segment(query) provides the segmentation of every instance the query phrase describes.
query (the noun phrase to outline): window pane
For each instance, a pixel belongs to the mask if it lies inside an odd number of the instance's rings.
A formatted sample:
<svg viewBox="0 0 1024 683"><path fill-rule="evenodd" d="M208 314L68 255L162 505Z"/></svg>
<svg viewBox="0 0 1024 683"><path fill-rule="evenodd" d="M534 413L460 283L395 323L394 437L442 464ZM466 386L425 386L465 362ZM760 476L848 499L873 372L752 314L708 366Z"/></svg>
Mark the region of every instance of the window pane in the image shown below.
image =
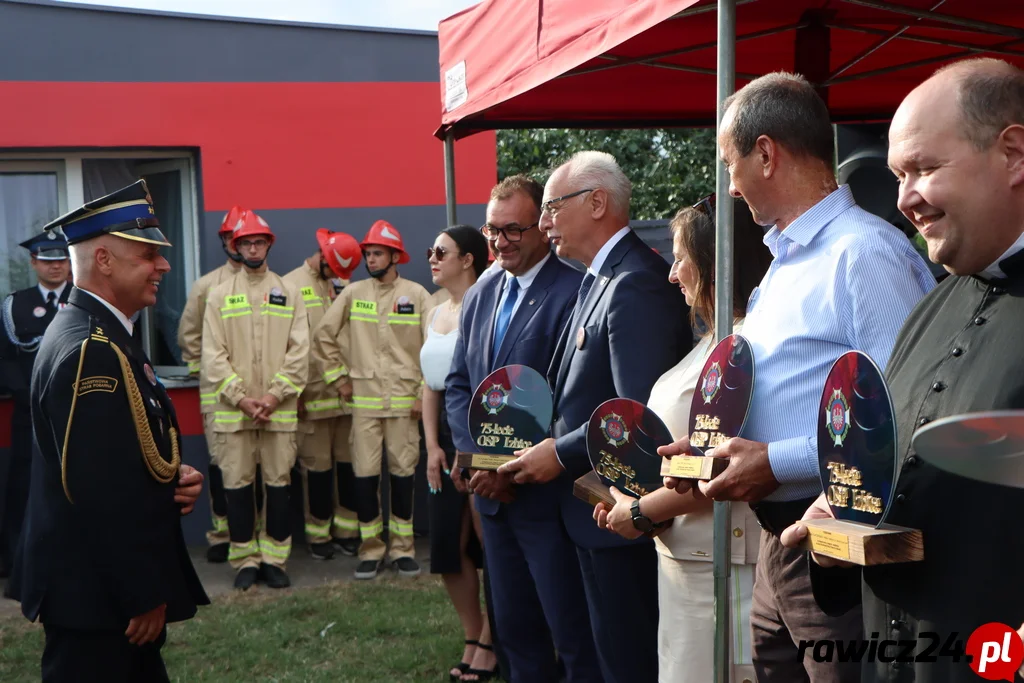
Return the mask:
<svg viewBox="0 0 1024 683"><path fill-rule="evenodd" d="M59 216L57 173L0 173L0 249L4 250L0 257L0 294L5 294L34 285L37 281L31 268L29 254L19 243L41 232L41 227Z"/></svg>
<svg viewBox="0 0 1024 683"><path fill-rule="evenodd" d="M161 253L170 263L171 271L162 278L156 305L150 309L153 323L153 345L151 351L153 364L161 366L181 365L181 352L177 342L177 329L187 296L185 277L184 223L181 190L181 174L178 170L165 172L147 173L145 177L162 231L174 247L161 249Z"/></svg>

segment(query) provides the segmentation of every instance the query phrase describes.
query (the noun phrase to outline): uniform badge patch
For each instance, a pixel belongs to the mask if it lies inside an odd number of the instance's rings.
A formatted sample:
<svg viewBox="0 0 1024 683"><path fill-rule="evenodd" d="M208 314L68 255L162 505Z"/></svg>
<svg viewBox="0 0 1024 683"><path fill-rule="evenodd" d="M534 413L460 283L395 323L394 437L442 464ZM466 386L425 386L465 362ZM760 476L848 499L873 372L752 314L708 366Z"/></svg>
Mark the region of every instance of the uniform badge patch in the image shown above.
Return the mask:
<svg viewBox="0 0 1024 683"><path fill-rule="evenodd" d="M629 432L621 416L611 413L601 418L600 429L610 445L620 447L629 441Z"/></svg>
<svg viewBox="0 0 1024 683"><path fill-rule="evenodd" d="M399 314L415 314L415 305L411 303L407 304L398 304L396 307L396 312Z"/></svg>
<svg viewBox="0 0 1024 683"><path fill-rule="evenodd" d="M281 306L285 306L287 302L287 297L282 295L279 293L277 294L271 293L269 297L269 304L274 305ZM280 291L275 288L274 292L275 291Z"/></svg>
<svg viewBox="0 0 1024 683"><path fill-rule="evenodd" d="M825 415L826 427L836 446L841 446L849 431L850 417L850 407L846 398L839 389L835 389L830 397L828 410Z"/></svg>
<svg viewBox="0 0 1024 683"><path fill-rule="evenodd" d="M144 372L148 380L152 385L156 386L157 380L155 374L151 366L148 363L144 365Z"/></svg>
<svg viewBox="0 0 1024 683"><path fill-rule="evenodd" d="M81 378L77 384L77 395L82 396L89 393L98 392L113 393L116 389L118 382L116 378L105 376L92 376L94 377Z"/></svg>
<svg viewBox="0 0 1024 683"><path fill-rule="evenodd" d="M43 318L46 314L46 310L43 306L38 306L33 309L33 315L38 318Z"/></svg>
<svg viewBox="0 0 1024 683"><path fill-rule="evenodd" d="M490 387L481 397L481 401L488 413L494 415L498 413L507 405L508 399L508 392L503 386L496 384Z"/></svg>
<svg viewBox="0 0 1024 683"><path fill-rule="evenodd" d="M705 404L709 404L720 389L722 378L722 372L721 367L717 361L712 364L707 372L701 385L701 393Z"/></svg>

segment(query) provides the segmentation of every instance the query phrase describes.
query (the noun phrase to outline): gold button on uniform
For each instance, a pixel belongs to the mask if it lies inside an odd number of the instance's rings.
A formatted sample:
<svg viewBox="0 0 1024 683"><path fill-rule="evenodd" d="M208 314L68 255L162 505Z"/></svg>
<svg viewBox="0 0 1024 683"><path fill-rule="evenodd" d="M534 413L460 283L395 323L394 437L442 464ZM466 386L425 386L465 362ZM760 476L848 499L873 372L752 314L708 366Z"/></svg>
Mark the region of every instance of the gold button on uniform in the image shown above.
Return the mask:
<svg viewBox="0 0 1024 683"><path fill-rule="evenodd" d="M740 528L735 528L733 531L733 535L738 538L742 537L743 535L743 530Z"/></svg>

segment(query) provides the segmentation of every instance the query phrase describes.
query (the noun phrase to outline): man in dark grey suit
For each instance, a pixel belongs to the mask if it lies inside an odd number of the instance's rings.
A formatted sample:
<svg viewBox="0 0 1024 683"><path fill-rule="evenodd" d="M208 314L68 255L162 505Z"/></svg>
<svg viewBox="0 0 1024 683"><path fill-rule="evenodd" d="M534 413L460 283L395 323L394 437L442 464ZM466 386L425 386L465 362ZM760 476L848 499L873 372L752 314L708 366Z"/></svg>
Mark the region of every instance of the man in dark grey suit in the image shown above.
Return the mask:
<svg viewBox="0 0 1024 683"><path fill-rule="evenodd" d="M548 377L555 394L554 437L520 453L518 458L502 466L498 473L510 473L516 483L548 482L566 473L573 481L592 469L587 452L586 429L593 411L606 400L620 396L645 403L656 380L688 352L693 345L686 304L679 289L668 282L669 266L628 227L631 184L610 154L589 151L578 153L553 173L546 186L540 227L556 247L558 256L576 259L587 267L573 315L561 334ZM642 536L632 542L598 528L590 517L564 516L577 550L605 683L657 682L657 561L652 539ZM563 505L587 506L566 490Z"/></svg>
<svg viewBox="0 0 1024 683"><path fill-rule="evenodd" d="M476 470L470 482L480 514L497 631L509 662L508 680L536 683L598 683L602 681L575 549L565 527L562 492L572 489L572 481L565 474L546 484L511 486L511 476ZM455 447L464 452L474 452L474 443L468 429L468 416L474 390L494 370L511 364L525 365L545 374L555 353L558 336L572 314L582 275L550 253L548 239L538 228L543 188L535 180L511 175L492 189L484 232L496 254L499 269L484 274L465 295L452 367L446 382L446 404ZM590 510L576 503L569 511L585 523L590 519ZM555 658L556 648L565 674L559 674ZM507 500L511 488L515 500Z"/></svg>

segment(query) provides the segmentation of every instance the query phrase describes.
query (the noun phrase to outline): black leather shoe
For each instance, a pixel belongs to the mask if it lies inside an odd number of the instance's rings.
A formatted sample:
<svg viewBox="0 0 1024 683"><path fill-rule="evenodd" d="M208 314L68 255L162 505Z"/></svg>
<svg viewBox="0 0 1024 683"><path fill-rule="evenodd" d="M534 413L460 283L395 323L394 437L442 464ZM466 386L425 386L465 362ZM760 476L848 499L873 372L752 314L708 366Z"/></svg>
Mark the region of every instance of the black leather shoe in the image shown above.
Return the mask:
<svg viewBox="0 0 1024 683"><path fill-rule="evenodd" d="M268 587L276 589L285 588L291 585L290 579L284 570L277 566L265 564L261 564L261 572L263 581Z"/></svg>
<svg viewBox="0 0 1024 683"><path fill-rule="evenodd" d="M230 542L225 542L209 546L206 553L206 558L209 563L224 563L228 561L228 557L230 546Z"/></svg>
<svg viewBox="0 0 1024 683"><path fill-rule="evenodd" d="M234 587L239 590L246 591L256 583L259 572L255 567L248 567L240 570L237 574L234 583Z"/></svg>

